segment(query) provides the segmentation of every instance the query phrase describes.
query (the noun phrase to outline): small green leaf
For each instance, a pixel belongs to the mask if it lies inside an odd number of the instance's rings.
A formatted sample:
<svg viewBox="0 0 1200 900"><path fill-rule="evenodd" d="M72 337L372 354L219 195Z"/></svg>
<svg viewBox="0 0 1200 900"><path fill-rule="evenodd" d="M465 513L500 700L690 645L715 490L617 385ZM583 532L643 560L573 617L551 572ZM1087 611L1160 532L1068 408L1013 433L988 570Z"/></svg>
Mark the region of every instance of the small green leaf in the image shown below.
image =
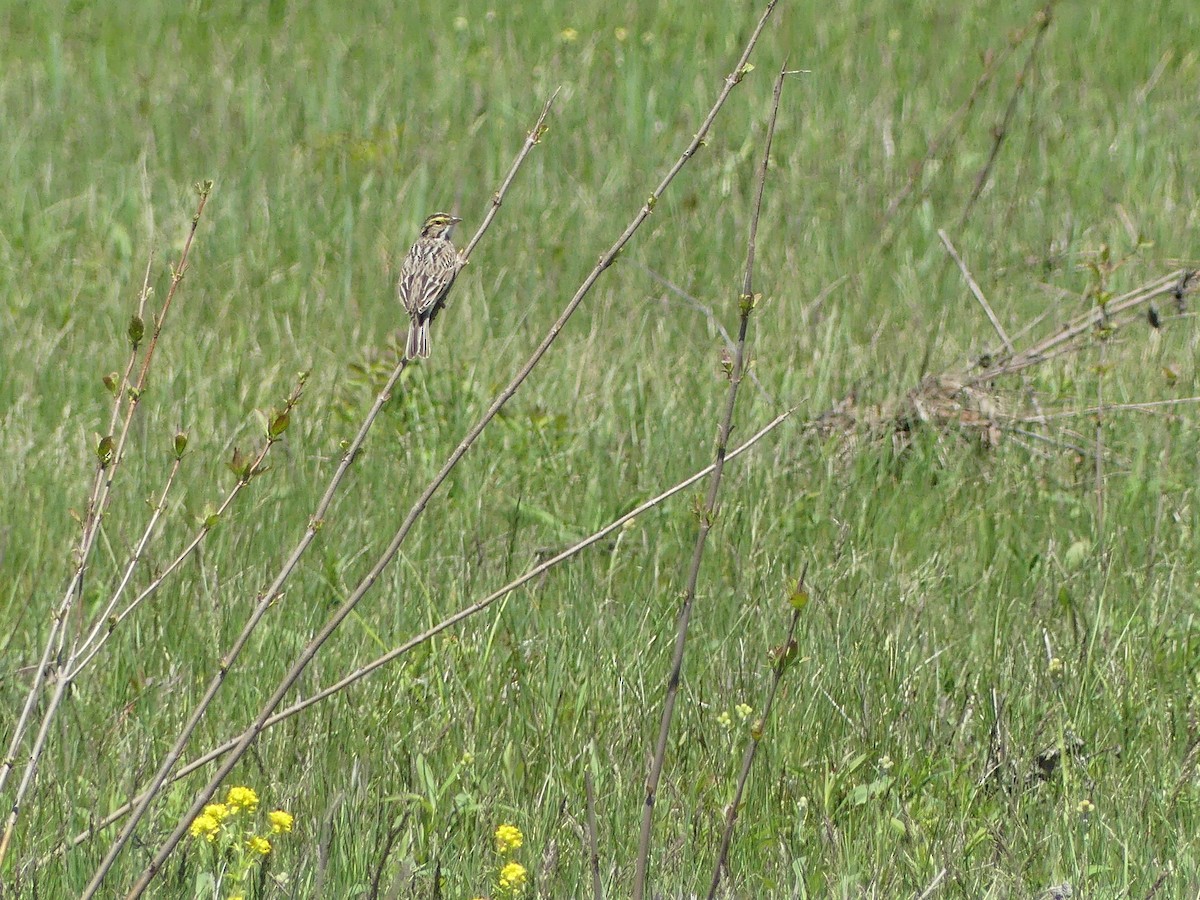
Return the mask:
<svg viewBox="0 0 1200 900"><path fill-rule="evenodd" d="M226 466L241 480L245 480L249 477L252 464L251 458L241 452L240 449L235 447L231 457Z"/></svg>
<svg viewBox="0 0 1200 900"><path fill-rule="evenodd" d="M808 604L810 597L802 582L798 582L791 594L788 601L791 607L797 611L803 610Z"/></svg>
<svg viewBox="0 0 1200 900"><path fill-rule="evenodd" d="M103 437L99 440L96 446L96 454L102 468L106 468L112 462L115 450L115 442L112 436L111 435Z"/></svg>
<svg viewBox="0 0 1200 900"><path fill-rule="evenodd" d="M145 328L144 322L142 318L135 314L130 320L127 333L130 341L134 346L138 345L144 336Z"/></svg>

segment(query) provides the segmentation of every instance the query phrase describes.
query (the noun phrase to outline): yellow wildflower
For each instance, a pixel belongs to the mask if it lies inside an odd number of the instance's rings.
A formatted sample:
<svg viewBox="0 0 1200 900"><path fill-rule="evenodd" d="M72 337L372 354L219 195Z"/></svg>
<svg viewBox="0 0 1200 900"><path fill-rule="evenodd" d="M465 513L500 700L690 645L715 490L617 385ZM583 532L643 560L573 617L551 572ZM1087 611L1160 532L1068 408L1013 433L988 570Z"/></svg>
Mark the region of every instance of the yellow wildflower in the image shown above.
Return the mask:
<svg viewBox="0 0 1200 900"><path fill-rule="evenodd" d="M499 874L499 885L500 889L512 895L518 894L523 888L527 879L527 870L520 863L510 862L503 867Z"/></svg>
<svg viewBox="0 0 1200 900"><path fill-rule="evenodd" d="M522 846L524 837L518 827L510 824L501 824L496 830L494 835L497 852L503 855L509 854Z"/></svg>
<svg viewBox="0 0 1200 900"><path fill-rule="evenodd" d="M752 707L743 702L738 704L735 709L740 719L744 721L748 718L753 711Z"/></svg>
<svg viewBox="0 0 1200 900"><path fill-rule="evenodd" d="M563 42L568 43L575 42L578 38L578 32L576 29L567 27L560 32L560 38Z"/></svg>
<svg viewBox="0 0 1200 900"><path fill-rule="evenodd" d="M628 36L628 30L623 27L616 27L614 30L614 35L617 41L624 42Z"/></svg>
<svg viewBox="0 0 1200 900"><path fill-rule="evenodd" d="M276 810L268 813L268 819L270 823L272 832L277 834L282 833L290 833L293 827L294 817L289 813L283 810Z"/></svg>
<svg viewBox="0 0 1200 900"><path fill-rule="evenodd" d="M246 841L246 845L249 850L264 856L268 855L272 850L270 842L266 837L258 836L253 836Z"/></svg>
<svg viewBox="0 0 1200 900"><path fill-rule="evenodd" d="M230 814L230 810L228 806L222 803L209 804L204 807L203 814L211 817L219 823L224 821Z"/></svg>
<svg viewBox="0 0 1200 900"><path fill-rule="evenodd" d="M254 812L258 805L259 799L255 791L249 787L235 786L229 789L225 803L231 808L232 812L244 811L249 812Z"/></svg>
<svg viewBox="0 0 1200 900"><path fill-rule="evenodd" d="M208 813L203 813L194 819L189 828L189 832L193 838L203 838L209 842L213 842L220 828L220 821Z"/></svg>

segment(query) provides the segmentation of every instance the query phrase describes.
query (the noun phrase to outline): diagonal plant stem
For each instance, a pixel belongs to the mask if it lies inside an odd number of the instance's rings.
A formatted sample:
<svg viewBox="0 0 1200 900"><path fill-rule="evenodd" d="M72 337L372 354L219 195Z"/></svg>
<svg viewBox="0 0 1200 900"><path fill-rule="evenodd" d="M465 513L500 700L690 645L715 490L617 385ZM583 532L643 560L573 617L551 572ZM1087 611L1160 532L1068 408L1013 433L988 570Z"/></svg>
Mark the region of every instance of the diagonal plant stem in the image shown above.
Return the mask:
<svg viewBox="0 0 1200 900"><path fill-rule="evenodd" d="M438 634L487 609L499 600L602 540L628 523L706 477L713 469L712 463L680 482L641 504L570 547L534 567L522 575L473 604L460 610L423 632L330 685L270 716L264 724L264 730L273 727L355 684L381 668L429 641ZM174 783L219 758L236 747L243 735L239 735L190 762L171 775L166 783ZM145 798L139 795L111 813L87 831L77 835L64 846L73 847L82 843L93 833L117 822ZM793 410L787 410L774 418L739 446L727 454L726 461L732 460L746 452L792 415Z"/></svg>
<svg viewBox="0 0 1200 900"><path fill-rule="evenodd" d="M807 592L805 586L806 571L801 576L793 594L792 605L794 609L787 635L783 644L771 651L772 675L762 713L752 725L751 738L747 744L733 798L727 808L725 825L706 900L715 900L722 870L726 864L741 803L753 763L785 671L794 660L797 650L795 635L802 608L807 602Z"/></svg>
<svg viewBox="0 0 1200 900"><path fill-rule="evenodd" d="M1013 374L1045 361L1074 341L1104 322L1108 322L1115 327L1122 324L1114 318L1120 313L1151 301L1158 297L1170 295L1180 302L1184 297L1200 288L1196 270L1179 269L1112 299L1101 308L1097 306L1078 316L1068 324L1047 338L979 374L970 381L972 385L989 381L1004 375Z"/></svg>
<svg viewBox="0 0 1200 900"><path fill-rule="evenodd" d="M994 129L992 146L987 160L977 175L975 184L958 222L960 232L966 224L977 200L981 195L989 179L1015 112L1021 94L1032 72L1045 36L1051 22L1051 16L1055 0L1051 0L1035 15L1034 24L1036 31L1026 60L1018 76L1001 122Z"/></svg>
<svg viewBox="0 0 1200 900"><path fill-rule="evenodd" d="M971 292L984 311L990 323L1010 356L1016 352L1011 340L984 293L944 229L939 228L937 233L947 251L958 267Z"/></svg>
<svg viewBox="0 0 1200 900"><path fill-rule="evenodd" d="M707 496L698 510L698 531L678 617L674 647L665 693L659 731L647 780L632 893L633 900L642 900L646 890L653 814L660 779L665 761L667 744L682 672L689 624L695 599L700 567L708 535L717 517L717 500L722 478L738 389L745 372L746 341L750 317L758 300L753 291L753 275L757 235L771 147L781 96L783 82L788 73L785 65L780 71L775 84L773 105L766 136L764 152L749 230L746 266L738 302L740 323L725 405L720 422Z"/></svg>
<svg viewBox="0 0 1200 900"><path fill-rule="evenodd" d="M262 446L246 465L244 471L222 501L170 564L155 576L149 584L118 614L112 615L124 585L120 586L104 611L97 617L91 633L78 649L71 653L68 677L73 680L94 659L117 628L143 603L158 591L165 582L208 536L239 495L260 472L272 448L283 438L283 431L269 430ZM281 415L289 416L300 401L308 376L306 372L301 374L295 386L285 402Z"/></svg>
<svg viewBox="0 0 1200 900"><path fill-rule="evenodd" d="M14 728L8 751L0 765L0 792L1 794L14 767L20 745L27 731L34 704L41 694L49 670L51 656L61 653L64 639L61 633L76 593L76 587L82 576L82 563L90 552L90 516L85 522L79 545L76 551L78 563L60 606L51 623L51 630L36 668L22 711ZM113 406L108 427L108 434L115 433L129 380L138 357L138 345L133 342L124 373L119 383L115 385ZM89 511L97 507L99 492L104 482L104 467L98 464L87 506ZM140 319L150 290L149 282L153 259L152 254L147 262L137 315ZM4 857L9 835L6 828L5 838L0 844L0 863Z"/></svg>
<svg viewBox="0 0 1200 900"><path fill-rule="evenodd" d="M84 900L93 897L121 851L130 839L136 826L181 756L196 728L223 685L229 671L270 606L277 601L302 556L321 529L324 518L348 470L355 460L372 426L409 363L408 358L402 358L378 395L355 437L344 453L304 533L272 583L261 596L234 644L222 659L206 690L130 816L128 821L99 865L83 895ZM472 240L460 255L460 265L465 264L471 251L487 229L522 163L539 141L554 98L546 103L499 189L493 197L491 209ZM135 888L135 895L145 888Z"/></svg>
<svg viewBox="0 0 1200 900"><path fill-rule="evenodd" d="M149 293L149 280L152 264L148 261L137 313L129 324L130 358L117 389L107 435L96 448L99 459L76 555L75 568L61 601L53 612L50 630L22 710L10 739L9 748L0 765L0 793L4 790L31 722L34 706L45 690L49 676L60 671L68 619L82 595L84 577L111 494L112 486L123 458L133 419L146 387L150 366L161 331L188 265L188 259L198 226L212 189L212 183L207 181L195 185L199 198L178 263L173 270L170 289L154 321L152 334L137 381L132 385L129 380L136 363L144 329L142 316ZM0 844L0 866L6 856L20 812L22 800L38 762L39 751L29 753L23 781L27 787L19 789L11 804ZM125 411L119 437L113 439L124 402ZM61 697L61 682L55 692ZM57 710L57 702L50 707Z"/></svg>
<svg viewBox="0 0 1200 900"><path fill-rule="evenodd" d="M495 399L481 418L468 432L414 504L385 550L356 588L303 650L238 743L210 780L197 794L192 805L157 851L128 894L129 899L140 897L187 832L189 826L261 732L266 722L318 652L371 588L396 555L413 526L444 481L507 401L513 396L548 350L590 290L651 213L657 200L699 148L730 93L748 71L747 60L777 0L771 0L753 33L737 67L726 79L718 98L691 142L610 249L603 254L531 356L509 384ZM112 862L107 860L95 877L84 900L92 896ZM529 137L535 142L541 131L538 127Z"/></svg>

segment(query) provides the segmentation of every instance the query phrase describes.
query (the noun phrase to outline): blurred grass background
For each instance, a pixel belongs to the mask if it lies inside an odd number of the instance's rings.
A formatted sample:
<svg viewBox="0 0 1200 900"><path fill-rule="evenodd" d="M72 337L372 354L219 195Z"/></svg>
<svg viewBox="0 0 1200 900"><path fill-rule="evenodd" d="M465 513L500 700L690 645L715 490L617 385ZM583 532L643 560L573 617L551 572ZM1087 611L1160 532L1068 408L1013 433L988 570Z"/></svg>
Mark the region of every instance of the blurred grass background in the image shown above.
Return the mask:
<svg viewBox="0 0 1200 900"><path fill-rule="evenodd" d="M180 427L192 434L184 477L141 579L166 562L232 478L224 461L258 441L254 410L279 405L302 368L313 377L272 469L77 687L22 820L8 881L50 897L77 893L107 845L105 834L31 876L25 865L131 793L151 773L262 589L296 539L364 410L401 319L394 271L428 211L455 208L471 234L545 98L562 86L550 124L434 328L434 360L408 373L315 544L192 744L200 750L243 727L302 645L385 545L408 506L693 135L762 9L746 1L702 8L626 3L183 3L120 2L2 6L0 206L0 721L14 720L70 560L108 401L100 378L125 360L124 334L149 257L161 298L191 219L196 179L216 181L84 599L96 605L135 541ZM763 743L730 861L730 896L914 896L946 868L938 897L1017 897L1066 880L1085 896L1146 896L1165 874L1164 896L1197 892L1196 532L1194 410L1186 407L1106 418L1106 519L1099 527L1089 461L1052 448L1045 459L1010 441L987 453L930 433L899 454L890 441L860 440L851 455L788 424L728 473L720 523L710 542L655 835L654 880L668 897L706 885L746 726L718 714L762 702L769 648L786 630L785 594L806 563L816 599L801 622L800 652ZM781 5L713 133L527 383L452 476L388 573L303 681L310 693L709 462L724 386L714 325L653 276L678 284L731 329L773 73L784 63L812 72L787 84L760 232L752 384L740 395L735 440L792 404L807 419L853 392L861 410L899 400L925 373L956 369L997 343L936 235L946 227L1010 333L1045 312L1041 335L1086 308L1102 246L1123 262L1107 286L1118 293L1195 259L1199 8L1165 0L1113 15L1081 2L1058 3L980 202L958 223L1032 44L1025 37L978 96L958 144L924 170L883 245L883 213L984 70L1034 18L1036 4L843 2ZM603 874L613 897L628 889L644 777L695 520L681 499L316 711L266 734L238 777L298 817L270 863L303 896L359 897L377 869L409 896L480 896L495 875L489 835L498 821L519 822L541 896L583 896L583 769L596 775ZM1190 397L1198 392L1190 313L1037 369L1031 383L1052 410L1119 402ZM181 783L140 833L150 849L174 823L196 782ZM196 871L184 851L162 880L182 896ZM1077 756L1045 775L1045 752L1079 738ZM149 850L127 851L112 882L130 881ZM1065 663L1062 679L1047 673L1047 640ZM381 864L390 827L402 835Z"/></svg>

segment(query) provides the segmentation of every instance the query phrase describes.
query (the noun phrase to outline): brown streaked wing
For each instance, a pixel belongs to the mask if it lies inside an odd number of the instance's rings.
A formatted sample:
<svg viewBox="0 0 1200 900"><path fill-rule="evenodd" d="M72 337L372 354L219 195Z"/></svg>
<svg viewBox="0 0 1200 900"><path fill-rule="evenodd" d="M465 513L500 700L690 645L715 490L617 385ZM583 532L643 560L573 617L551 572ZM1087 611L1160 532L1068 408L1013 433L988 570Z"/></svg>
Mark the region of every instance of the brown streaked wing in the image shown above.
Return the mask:
<svg viewBox="0 0 1200 900"><path fill-rule="evenodd" d="M435 239L421 239L411 249L402 266L398 288L401 301L410 315L417 316L425 314L432 310L449 289L457 274L457 255L450 241Z"/></svg>

